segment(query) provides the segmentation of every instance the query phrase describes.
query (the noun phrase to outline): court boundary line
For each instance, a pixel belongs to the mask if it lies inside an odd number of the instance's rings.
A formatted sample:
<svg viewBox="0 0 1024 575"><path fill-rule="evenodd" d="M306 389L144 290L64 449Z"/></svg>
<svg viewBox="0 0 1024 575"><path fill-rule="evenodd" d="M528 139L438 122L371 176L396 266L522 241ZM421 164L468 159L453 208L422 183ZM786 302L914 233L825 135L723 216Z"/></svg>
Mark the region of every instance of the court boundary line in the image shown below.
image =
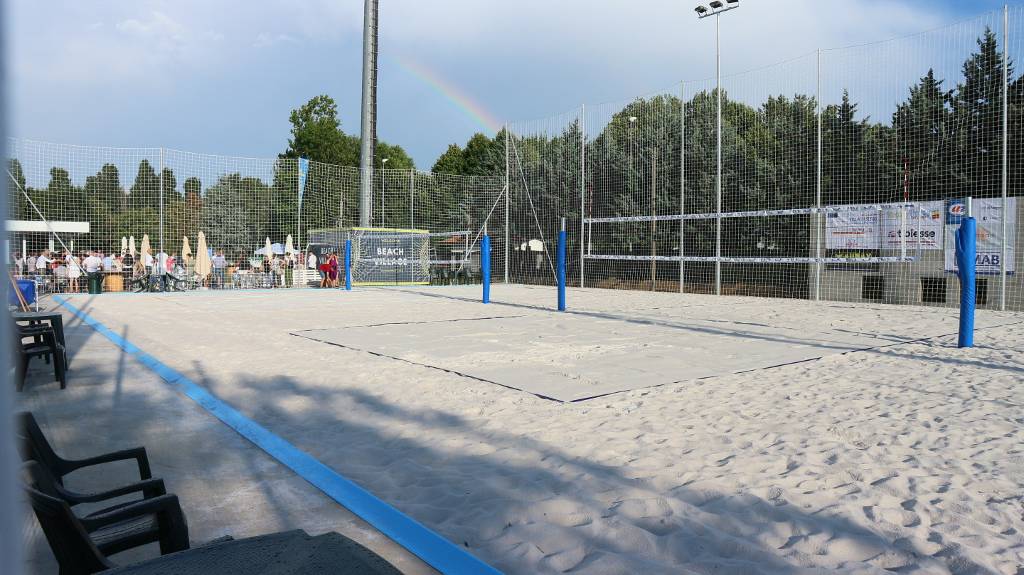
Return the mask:
<svg viewBox="0 0 1024 575"><path fill-rule="evenodd" d="M141 349L59 295L54 295L53 300L114 344L118 348L152 371L178 392L192 400L205 410L303 479L432 567L445 574L478 573L500 575L500 571L400 511L292 444L244 415L236 409L187 377Z"/></svg>

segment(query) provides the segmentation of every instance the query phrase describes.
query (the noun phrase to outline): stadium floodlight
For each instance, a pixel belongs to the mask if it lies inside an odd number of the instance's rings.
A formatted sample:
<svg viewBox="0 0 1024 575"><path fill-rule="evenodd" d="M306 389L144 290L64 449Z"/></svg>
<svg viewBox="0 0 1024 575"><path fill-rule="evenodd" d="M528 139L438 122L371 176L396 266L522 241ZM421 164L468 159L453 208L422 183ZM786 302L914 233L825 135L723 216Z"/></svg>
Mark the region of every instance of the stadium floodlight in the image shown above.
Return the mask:
<svg viewBox="0 0 1024 575"><path fill-rule="evenodd" d="M695 13L696 11L699 16L704 16L702 15L709 11L708 10L705 6L701 5L699 5L695 8Z"/></svg>
<svg viewBox="0 0 1024 575"><path fill-rule="evenodd" d="M738 0L728 0L728 6L723 6L722 1L716 0L709 3L713 11L701 10L704 6L698 6L697 12L700 19L711 16L715 16L716 26L716 85L717 115L716 128L717 150L716 199L716 213L722 213L722 112L721 87L720 30L720 15L724 12L738 8ZM720 216L716 219L715 266L715 287L716 295L721 295L721 240L722 224Z"/></svg>

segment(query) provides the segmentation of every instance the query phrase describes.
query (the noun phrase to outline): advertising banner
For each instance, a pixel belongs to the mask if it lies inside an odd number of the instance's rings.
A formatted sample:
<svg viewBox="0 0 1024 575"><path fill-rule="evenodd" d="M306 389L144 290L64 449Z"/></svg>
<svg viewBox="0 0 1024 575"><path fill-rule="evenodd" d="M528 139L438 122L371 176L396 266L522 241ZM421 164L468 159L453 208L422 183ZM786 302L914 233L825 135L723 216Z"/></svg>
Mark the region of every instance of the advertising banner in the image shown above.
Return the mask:
<svg viewBox="0 0 1024 575"><path fill-rule="evenodd" d="M976 274L992 275L1001 273L1002 257L1003 200L999 198L991 199L973 199L974 216L977 222L977 239ZM955 249L955 232L966 215L966 207L963 199L956 199L947 201L945 220L946 227L945 238L945 272L957 272ZM1015 248L1013 240L1016 236L1016 198L1007 198L1006 222L1009 241L1006 246L1007 254L1007 274L1015 274Z"/></svg>
<svg viewBox="0 0 1024 575"><path fill-rule="evenodd" d="M943 247L943 223L944 201L919 202L909 207L899 204L866 205L862 207L852 206L848 209L826 214L826 250L854 251L891 250L901 249L905 246L907 250L937 250Z"/></svg>
<svg viewBox="0 0 1024 575"><path fill-rule="evenodd" d="M351 233L353 252L353 283L357 285L400 285L429 284L430 278L429 250L430 246L428 231L422 230L411 230L352 228Z"/></svg>

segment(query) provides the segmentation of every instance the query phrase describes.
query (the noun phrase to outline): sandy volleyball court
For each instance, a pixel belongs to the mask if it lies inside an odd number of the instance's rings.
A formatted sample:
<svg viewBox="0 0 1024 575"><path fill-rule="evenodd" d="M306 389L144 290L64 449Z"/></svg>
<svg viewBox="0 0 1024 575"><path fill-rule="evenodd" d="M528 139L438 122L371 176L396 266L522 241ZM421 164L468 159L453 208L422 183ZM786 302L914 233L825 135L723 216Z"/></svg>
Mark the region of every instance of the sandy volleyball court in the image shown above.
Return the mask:
<svg viewBox="0 0 1024 575"><path fill-rule="evenodd" d="M551 289L495 286L493 306L478 305L476 288L364 289L353 292L229 293L71 297L71 303L260 423L403 511L506 573L1020 573L1024 563L1024 322L1020 315L979 312L975 350L955 349L956 314L950 310L594 290L570 290L570 315L553 313ZM556 401L539 397L540 388L572 391L573 386L627 389L592 399ZM335 342L311 340L309 330L332 331Z"/></svg>

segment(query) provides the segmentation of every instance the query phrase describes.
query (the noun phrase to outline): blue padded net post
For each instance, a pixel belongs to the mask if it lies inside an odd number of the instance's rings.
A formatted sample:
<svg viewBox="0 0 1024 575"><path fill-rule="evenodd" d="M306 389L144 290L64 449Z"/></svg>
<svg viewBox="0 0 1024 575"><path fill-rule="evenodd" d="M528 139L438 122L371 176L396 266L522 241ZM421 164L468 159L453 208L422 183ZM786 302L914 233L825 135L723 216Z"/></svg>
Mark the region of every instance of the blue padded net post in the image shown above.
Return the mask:
<svg viewBox="0 0 1024 575"><path fill-rule="evenodd" d="M351 292L352 286L352 275L351 271L352 249L351 241L349 238L345 244L344 264L345 270L345 289Z"/></svg>
<svg viewBox="0 0 1024 575"><path fill-rule="evenodd" d="M557 272L558 294L558 311L566 311L566 246L567 236L565 228L565 220L563 217L562 222L562 228L558 235L557 254Z"/></svg>
<svg viewBox="0 0 1024 575"><path fill-rule="evenodd" d="M491 265L491 241L489 235L482 236L481 251L482 290L482 302L486 304L490 301Z"/></svg>
<svg viewBox="0 0 1024 575"><path fill-rule="evenodd" d="M974 324L976 299L976 285L975 281L976 271L976 220L971 216L963 218L960 226L955 235L956 261L960 286L960 310L958 348L973 347Z"/></svg>

